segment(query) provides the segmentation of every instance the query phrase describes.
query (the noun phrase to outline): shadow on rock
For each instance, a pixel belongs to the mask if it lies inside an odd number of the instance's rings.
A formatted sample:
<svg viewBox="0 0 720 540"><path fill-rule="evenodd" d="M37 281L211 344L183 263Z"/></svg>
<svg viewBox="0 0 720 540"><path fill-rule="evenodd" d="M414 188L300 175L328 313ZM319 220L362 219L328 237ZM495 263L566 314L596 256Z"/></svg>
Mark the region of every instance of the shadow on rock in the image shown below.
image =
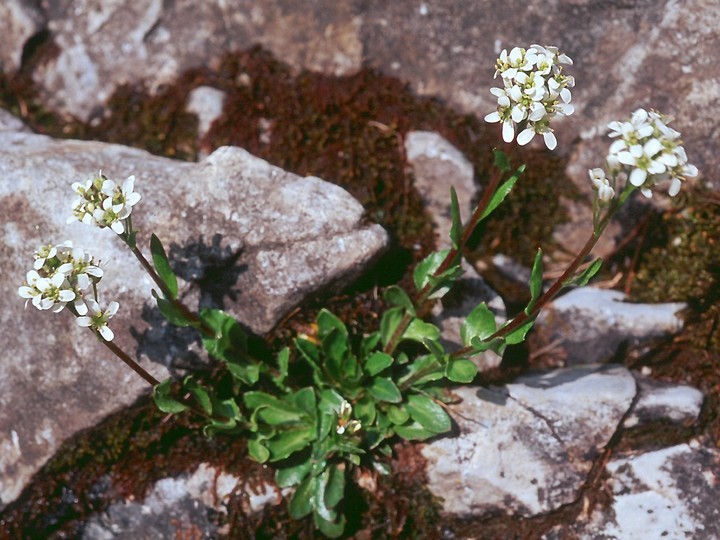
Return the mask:
<svg viewBox="0 0 720 540"><path fill-rule="evenodd" d="M237 301L237 292L234 288L239 276L248 269L246 264L238 264L242 249L233 250L228 246L222 246L222 235L215 234L210 243L206 243L201 235L196 241L189 241L183 246L171 244L168 255L172 269L178 277L190 284L190 287L180 293L180 299L192 309L198 310L205 308L225 309L226 296L232 301ZM194 328L176 326L168 322L154 303L144 304L141 317L149 326L141 332L135 327L131 328L131 333L138 343L137 356L145 355L152 361L166 366L174 377L182 372L207 368L206 358L198 352L202 349L199 333Z"/></svg>

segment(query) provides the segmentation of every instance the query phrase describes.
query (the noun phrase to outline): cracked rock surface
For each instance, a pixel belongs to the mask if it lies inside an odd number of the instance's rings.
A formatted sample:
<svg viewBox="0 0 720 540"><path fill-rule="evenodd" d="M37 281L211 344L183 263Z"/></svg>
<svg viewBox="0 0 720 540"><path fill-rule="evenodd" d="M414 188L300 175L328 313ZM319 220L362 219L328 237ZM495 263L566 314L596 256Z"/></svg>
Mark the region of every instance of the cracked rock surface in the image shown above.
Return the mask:
<svg viewBox="0 0 720 540"><path fill-rule="evenodd" d="M200 163L184 163L150 155L144 151L106 143L55 139L14 129L13 119L0 120L0 210L3 214L1 251L4 262L1 286L4 354L0 362L0 497L3 504L15 498L29 477L72 433L94 424L113 409L129 404L148 386L113 356L85 329L77 326L70 313L41 312L30 306L26 310L16 291L33 262L32 254L38 246L70 240L89 251L106 266L99 290L101 304L116 299L121 309L112 321L116 344L133 355L140 352L142 364L159 380L166 377L173 361L191 356L195 335L168 327L150 302L151 280L113 232L66 221L74 196L69 184L101 169L110 177L121 181L132 173L136 176L135 188L143 197L133 211L133 226L139 230L138 243L149 258L148 242L151 231L160 236L181 279L181 294L193 310L200 305L226 309L258 334L267 331L288 311L307 296L331 285L340 286L355 276L386 246L387 236L381 227L362 222L363 207L343 189L314 177L303 178L274 167L238 148L222 147Z"/></svg>
<svg viewBox="0 0 720 540"><path fill-rule="evenodd" d="M422 451L428 462L427 470L430 489L444 500L445 512L463 515L480 514L496 510L528 516L546 512L574 500L592 464L592 460L612 436L636 395L636 384L630 372L622 367L595 366L560 370L539 375L523 377L501 389L461 388L454 392L464 400L451 408L459 429L459 436L440 439L425 446Z"/></svg>

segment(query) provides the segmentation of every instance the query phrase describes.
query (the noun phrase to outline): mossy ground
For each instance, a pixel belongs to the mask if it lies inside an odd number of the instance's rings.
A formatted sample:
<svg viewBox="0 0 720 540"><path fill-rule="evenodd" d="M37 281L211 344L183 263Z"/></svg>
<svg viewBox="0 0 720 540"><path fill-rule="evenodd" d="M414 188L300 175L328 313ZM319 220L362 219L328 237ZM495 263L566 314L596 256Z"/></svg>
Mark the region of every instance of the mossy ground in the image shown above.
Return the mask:
<svg viewBox="0 0 720 540"><path fill-rule="evenodd" d="M502 251L529 266L539 244L551 251L547 241L554 226L565 219L559 204L560 196L575 197L564 174L565 162L545 151L517 150L498 141L497 125L487 127L474 117L459 115L435 100L417 98L400 82L368 69L345 79L306 73L296 75L261 49L254 49L227 56L217 71L193 70L152 97L141 87L122 87L109 101L106 114L87 124L60 118L44 108L28 76L34 62L28 61L25 72L12 77L0 75L0 105L22 117L35 131L55 136L103 140L140 147L162 156L191 160L224 144L240 145L254 154L297 174L317 176L345 187L366 207L367 219L384 225L392 237L389 253L349 289L333 297L312 299L267 337L271 345L280 343L310 323L320 305L327 305L357 331L374 329L383 304L377 289L394 282L409 284L410 268L435 246L434 234L404 158L403 139L408 130L434 130L449 140L474 164L477 183L482 185L489 172L493 144L509 152L513 164L528 163L528 171L507 201L478 235L476 256ZM127 495L140 499L156 479L192 469L201 462L222 464L224 469L262 481L270 472L244 459L243 441L226 438L207 440L185 418L165 419L145 400L68 441L0 518L16 538L72 538L81 530L84 517ZM720 443L716 410L720 394L717 283L718 204L708 195L699 195L678 212L658 216L636 255L618 254L621 268L630 259L636 274L632 289L637 298L689 300L694 307L687 330L670 344L639 360L654 367L656 375L697 385L709 396L702 425L693 429L692 434L713 432ZM486 538L525 538L569 519L580 510L571 505L552 515L525 521L507 516L489 516L470 522L442 521L438 505L423 487L421 459L412 445L398 447L395 474L381 481L374 498L356 492L346 504L354 505L349 532L359 538L436 538L448 533ZM315 534L310 521L292 522L281 506L259 516L246 516L236 500L227 519L233 525L231 537L242 537L248 529L256 538L310 538ZM197 136L197 120L184 110L189 92L199 85L210 85L228 93L224 114L201 141ZM483 376L482 382L503 382L527 364L526 360ZM101 492L97 486L108 477L114 489ZM671 277L672 287L662 287Z"/></svg>

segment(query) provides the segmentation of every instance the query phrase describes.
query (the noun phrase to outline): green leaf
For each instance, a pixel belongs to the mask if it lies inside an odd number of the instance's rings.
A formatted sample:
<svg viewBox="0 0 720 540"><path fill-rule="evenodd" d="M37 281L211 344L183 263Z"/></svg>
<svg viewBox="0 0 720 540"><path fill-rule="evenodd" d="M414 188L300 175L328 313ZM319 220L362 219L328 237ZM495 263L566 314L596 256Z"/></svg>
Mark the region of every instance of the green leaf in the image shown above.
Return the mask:
<svg viewBox="0 0 720 540"><path fill-rule="evenodd" d="M534 319L529 319L529 320L505 336L505 341L508 345L512 345L520 343L525 339L526 335L533 326L534 324Z"/></svg>
<svg viewBox="0 0 720 540"><path fill-rule="evenodd" d="M249 386L254 385L259 379L260 369L258 365L252 364L247 364L243 365L232 362L227 362L226 367L233 377Z"/></svg>
<svg viewBox="0 0 720 540"><path fill-rule="evenodd" d="M290 487L298 484L304 480L310 472L312 468L312 459L310 455L306 460L296 465L277 469L275 477L278 485L280 488Z"/></svg>
<svg viewBox="0 0 720 540"><path fill-rule="evenodd" d="M322 533L324 535L330 538L338 538L343 534L346 523L346 519L344 515L340 515L338 520L335 512L331 513L336 519L332 520L326 519L321 514L316 511L314 514L314 521L317 527Z"/></svg>
<svg viewBox="0 0 720 540"><path fill-rule="evenodd" d="M244 367L247 357L247 335L237 319L221 310L209 308L204 308L200 313L201 319L215 332L215 337L202 336L203 345L209 355L229 363L235 363Z"/></svg>
<svg viewBox="0 0 720 540"><path fill-rule="evenodd" d="M289 364L290 350L288 347L284 347L276 356L278 368L278 374L272 377L273 381L278 388L282 390L289 390L285 382L288 374Z"/></svg>
<svg viewBox="0 0 720 540"><path fill-rule="evenodd" d="M531 298L524 311L527 314L529 314L540 296L542 292L542 277L543 273L542 250L539 248L535 257L532 269L530 281L530 286Z"/></svg>
<svg viewBox="0 0 720 540"><path fill-rule="evenodd" d="M187 316L172 303L158 295L157 291L153 289L151 293L156 300L159 309L162 315L172 324L176 326L183 327L190 326L194 324L193 320L187 318Z"/></svg>
<svg viewBox="0 0 720 540"><path fill-rule="evenodd" d="M438 252L434 252L429 255L419 263L417 265L413 273L414 284L419 292L425 285L429 283L429 278L440 266L449 253L449 250L443 250Z"/></svg>
<svg viewBox="0 0 720 540"><path fill-rule="evenodd" d="M458 249L460 248L460 244L462 232L462 225L457 194L454 188L451 185L451 214L452 224L450 232L450 238L453 248Z"/></svg>
<svg viewBox="0 0 720 540"><path fill-rule="evenodd" d="M151 253L154 266L158 275L167 288L170 294L172 299L177 299L178 287L176 278L171 268L165 251L158 237L152 233L150 244Z"/></svg>
<svg viewBox="0 0 720 540"><path fill-rule="evenodd" d="M237 434L242 428L238 426L236 420L232 418L219 419L211 418L208 423L203 428L203 434L207 437L212 437L215 433L222 432L226 433Z"/></svg>
<svg viewBox="0 0 720 540"><path fill-rule="evenodd" d="M155 386L153 393L153 398L158 409L166 413L180 413L187 409L188 407L170 396L171 389L170 386L172 379L166 379L166 380Z"/></svg>
<svg viewBox="0 0 720 540"><path fill-rule="evenodd" d="M374 402L370 395L366 395L356 402L354 409L354 416L364 425L369 425L373 423L376 416L376 408Z"/></svg>
<svg viewBox="0 0 720 540"><path fill-rule="evenodd" d="M380 332L383 345L387 345L390 341L394 333L398 327L402 319L405 312L404 308L398 307L394 307L385 311L382 316L380 326Z"/></svg>
<svg viewBox="0 0 720 540"><path fill-rule="evenodd" d="M387 415L389 419L392 423L396 425L400 425L404 424L408 421L410 417L409 413L404 405L392 405L387 408Z"/></svg>
<svg viewBox="0 0 720 540"><path fill-rule="evenodd" d="M510 169L509 161L506 154L500 150L496 149L493 149L494 159L494 164L501 172L505 172Z"/></svg>
<svg viewBox="0 0 720 540"><path fill-rule="evenodd" d="M411 379L414 379L413 386L421 386L425 383L441 379L444 377L444 369L439 360L433 355L425 355L415 359L408 367L406 373L399 379L399 384L404 385Z"/></svg>
<svg viewBox="0 0 720 540"><path fill-rule="evenodd" d="M438 433L425 429L419 422L412 422L408 424L395 426L395 431L397 435L408 441L421 441L438 435Z"/></svg>
<svg viewBox="0 0 720 540"><path fill-rule="evenodd" d="M472 361L465 359L459 359L455 360L452 360L446 365L445 374L448 379L453 382L467 384L473 381L478 371L477 366Z"/></svg>
<svg viewBox="0 0 720 540"><path fill-rule="evenodd" d="M249 439L247 443L248 453L249 457L259 463L265 463L270 457L270 452L260 441L253 439Z"/></svg>
<svg viewBox="0 0 720 540"><path fill-rule="evenodd" d="M332 331L336 330L345 336L349 335L347 329L341 320L329 311L326 309L322 309L318 314L316 320L318 328L318 336L322 339Z"/></svg>
<svg viewBox="0 0 720 540"><path fill-rule="evenodd" d="M392 364L394 360L392 356L383 352L378 351L373 353L366 359L364 368L367 374L373 376L381 372Z"/></svg>
<svg viewBox="0 0 720 540"><path fill-rule="evenodd" d="M212 413L212 403L208 391L199 384L191 375L185 378L182 386L189 391L193 395L203 411L209 415Z"/></svg>
<svg viewBox="0 0 720 540"><path fill-rule="evenodd" d="M324 496L325 503L328 508L334 508L342 499L344 495L345 483L345 471L335 465L329 467L329 476Z"/></svg>
<svg viewBox="0 0 720 540"><path fill-rule="evenodd" d="M420 424L424 429L438 433L445 433L451 429L451 421L445 409L426 396L420 395L409 395L406 406L411 418Z"/></svg>
<svg viewBox="0 0 720 540"><path fill-rule="evenodd" d="M512 190L520 175L524 170L526 166L522 165L516 171L513 175L500 186L492 196L487 206L479 218L478 222L483 220L489 216L504 200L511 191Z"/></svg>
<svg viewBox="0 0 720 540"><path fill-rule="evenodd" d="M416 318L412 320L403 335L403 339L414 341L422 343L426 340L430 340L437 341L440 337L440 330L435 325L428 323Z"/></svg>
<svg viewBox="0 0 720 540"><path fill-rule="evenodd" d="M270 452L271 456L270 461L278 461L286 458L294 453L303 449L312 443L316 438L316 430L314 425L298 425L281 430L273 437L266 442L266 446Z"/></svg>
<svg viewBox="0 0 720 540"><path fill-rule="evenodd" d="M371 354L371 353L376 347L380 341L381 337L379 332L374 332L363 337L361 343L360 355L363 359Z"/></svg>
<svg viewBox="0 0 720 540"><path fill-rule="evenodd" d="M393 403L398 403L402 401L402 397L400 391L392 380L388 378L375 377L368 388L370 393L376 400Z"/></svg>
<svg viewBox="0 0 720 540"><path fill-rule="evenodd" d="M306 516L312 512L312 497L315 480L312 476L308 476L295 491L290 501L288 508L290 516L294 519L300 519Z"/></svg>
<svg viewBox="0 0 720 540"><path fill-rule="evenodd" d="M494 314L490 310L484 301L475 308L471 312L461 326L460 333L463 345L467 346L471 344L474 338L483 339L493 334L496 330L496 322Z"/></svg>
<svg viewBox="0 0 720 540"><path fill-rule="evenodd" d="M302 338L295 338L294 343L297 349L305 360L315 369L319 369L320 359L320 352L317 346L310 341Z"/></svg>
<svg viewBox="0 0 720 540"><path fill-rule="evenodd" d="M386 289L383 295L384 299L388 301L392 305L404 308L412 315L415 316L415 307L411 299L404 289L394 285L392 285Z"/></svg>
<svg viewBox="0 0 720 540"><path fill-rule="evenodd" d="M603 261L601 258L597 258L582 272L578 275L574 276L563 283L563 286L568 286L572 285L577 286L585 286L597 273L600 269L602 265Z"/></svg>
<svg viewBox="0 0 720 540"><path fill-rule="evenodd" d="M211 394L212 404L212 408L215 415L222 417L239 421L243 419L242 414L234 398L232 397L222 400L214 398Z"/></svg>

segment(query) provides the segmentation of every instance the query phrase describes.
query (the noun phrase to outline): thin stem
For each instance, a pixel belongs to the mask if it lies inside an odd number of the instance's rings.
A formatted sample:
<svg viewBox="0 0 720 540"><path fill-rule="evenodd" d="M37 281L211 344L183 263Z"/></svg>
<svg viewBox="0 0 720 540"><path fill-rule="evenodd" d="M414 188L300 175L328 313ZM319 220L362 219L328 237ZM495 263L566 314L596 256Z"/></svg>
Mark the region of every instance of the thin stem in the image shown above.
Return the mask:
<svg viewBox="0 0 720 540"><path fill-rule="evenodd" d="M95 332L101 342L119 358L145 380L149 384L154 387L161 383L151 375L117 345L111 341L107 341L100 336L99 336L98 332Z"/></svg>
<svg viewBox="0 0 720 540"><path fill-rule="evenodd" d="M215 337L215 333L200 316L192 311L175 297L139 249L135 246L128 245L132 252L149 275L160 289L166 299L174 305L183 315L187 320L192 321L194 326L200 330L204 334L209 337Z"/></svg>
<svg viewBox="0 0 720 540"><path fill-rule="evenodd" d="M563 273L538 299L531 309L527 313L523 311L504 326L491 335L481 341L490 342L494 339L506 336L536 316L540 310L556 296L568 280L572 278L577 270L592 250L612 217L627 197L625 193L623 198L615 201L601 218L597 220L597 225L583 247ZM451 355L456 358L462 357L471 352L474 348L467 346L456 351Z"/></svg>
<svg viewBox="0 0 720 540"><path fill-rule="evenodd" d="M440 275L451 267L454 263L459 255L461 255L465 246L488 206L500 182L502 175L501 171L496 168L490 180L483 193L482 197L468 223L464 226L462 235L458 247L451 249L443 260L438 268L433 274L434 277ZM412 321L413 316L406 311L390 339L384 348L384 352L388 354L392 354L397 346L402 336ZM420 311L428 301L432 290L432 285L428 282L417 294L415 300L415 304Z"/></svg>

